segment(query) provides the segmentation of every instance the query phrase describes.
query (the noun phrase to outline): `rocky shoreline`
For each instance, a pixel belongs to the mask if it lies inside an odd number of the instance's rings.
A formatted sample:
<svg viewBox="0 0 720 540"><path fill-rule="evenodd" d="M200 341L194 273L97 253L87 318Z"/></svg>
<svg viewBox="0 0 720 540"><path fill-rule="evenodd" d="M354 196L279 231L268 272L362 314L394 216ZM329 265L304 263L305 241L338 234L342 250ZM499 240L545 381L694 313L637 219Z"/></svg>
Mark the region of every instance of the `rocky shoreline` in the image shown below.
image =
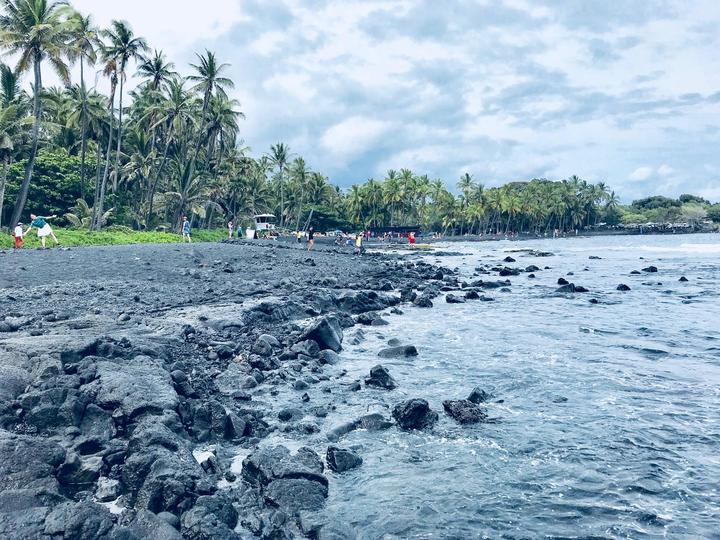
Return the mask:
<svg viewBox="0 0 720 540"><path fill-rule="evenodd" d="M318 514L332 486L331 476L362 465L362 457L342 446L342 436L356 429L421 429L432 426L439 416L420 396L397 404L390 415L372 413L331 429L335 401L363 386L392 391L396 382L381 364L364 381L347 380L341 343L363 341L363 327L386 325L383 315L402 314L405 305L431 307L436 296L454 291L447 300L481 299L482 283L460 284L454 270L424 263L418 257L402 258L379 254L357 257L329 248L310 253L280 244L210 244L189 246L131 246L1 254L0 325L0 538L84 538L133 539L156 538L351 538L353 533L326 526ZM485 420L479 389L467 400L446 401L445 412L462 424ZM282 433L301 441L316 435L325 429L328 447L322 456L305 446L294 452L268 441ZM418 355L416 347L392 342L378 359Z"/></svg>

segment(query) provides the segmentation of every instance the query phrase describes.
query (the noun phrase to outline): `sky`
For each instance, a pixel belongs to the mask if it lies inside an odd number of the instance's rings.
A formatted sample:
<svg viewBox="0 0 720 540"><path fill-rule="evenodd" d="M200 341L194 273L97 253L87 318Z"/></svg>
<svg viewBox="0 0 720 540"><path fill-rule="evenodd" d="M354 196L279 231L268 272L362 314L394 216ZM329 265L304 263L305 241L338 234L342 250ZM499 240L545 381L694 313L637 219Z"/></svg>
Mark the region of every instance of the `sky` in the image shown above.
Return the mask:
<svg viewBox="0 0 720 540"><path fill-rule="evenodd" d="M73 5L103 27L113 18L124 19L155 48L164 50L184 74L198 51L214 50L236 83L233 93L246 116L240 133L255 156L282 142L341 187L386 175L386 170L405 168L444 180L452 187L465 171L487 186L536 177L559 179L575 174L590 181L605 181L626 201L649 195L675 196L689 192L720 201L720 2L716 0L487 0L466 1L348 0L337 1L261 0L127 0L120 3L92 0L73 0Z"/></svg>

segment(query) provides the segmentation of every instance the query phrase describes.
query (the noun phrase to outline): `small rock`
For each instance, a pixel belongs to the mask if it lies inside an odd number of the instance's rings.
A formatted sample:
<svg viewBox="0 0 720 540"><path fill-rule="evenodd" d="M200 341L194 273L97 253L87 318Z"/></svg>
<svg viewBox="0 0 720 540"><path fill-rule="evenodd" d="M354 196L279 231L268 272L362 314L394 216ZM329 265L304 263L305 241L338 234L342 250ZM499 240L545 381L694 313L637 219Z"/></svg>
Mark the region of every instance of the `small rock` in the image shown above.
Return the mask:
<svg viewBox="0 0 720 540"><path fill-rule="evenodd" d="M438 419L438 414L430 409L428 402L423 399L411 399L400 403L393 408L392 415L402 429L407 430L432 428Z"/></svg>
<svg viewBox="0 0 720 540"><path fill-rule="evenodd" d="M477 404L469 400L448 400L443 402L443 407L446 413L461 424L479 423L487 418L487 416Z"/></svg>
<svg viewBox="0 0 720 540"><path fill-rule="evenodd" d="M621 284L617 286L616 290L621 291L630 291L631 289L628 285L624 284Z"/></svg>
<svg viewBox="0 0 720 540"><path fill-rule="evenodd" d="M328 466L332 471L340 473L359 467L364 460L351 451L332 446L327 448L326 461Z"/></svg>
<svg viewBox="0 0 720 540"><path fill-rule="evenodd" d="M384 358L412 357L418 356L418 351L416 347L412 345L406 345L402 346L391 347L381 350L378 354L379 357Z"/></svg>
<svg viewBox="0 0 720 540"><path fill-rule="evenodd" d="M381 365L377 365L370 370L370 376L365 379L365 385L367 386L389 390L397 389L397 384L385 367Z"/></svg>

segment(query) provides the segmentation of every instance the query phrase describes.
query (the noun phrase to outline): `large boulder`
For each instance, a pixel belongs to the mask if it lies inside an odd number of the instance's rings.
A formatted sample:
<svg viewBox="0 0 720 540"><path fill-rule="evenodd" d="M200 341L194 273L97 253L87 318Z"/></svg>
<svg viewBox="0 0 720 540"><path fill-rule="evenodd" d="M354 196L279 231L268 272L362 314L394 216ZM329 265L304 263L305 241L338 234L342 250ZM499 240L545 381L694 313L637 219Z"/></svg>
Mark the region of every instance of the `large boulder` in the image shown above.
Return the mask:
<svg viewBox="0 0 720 540"><path fill-rule="evenodd" d="M365 385L376 388L391 390L397 388L397 384L386 368L382 365L378 365L372 368L371 368L369 377L365 378Z"/></svg>
<svg viewBox="0 0 720 540"><path fill-rule="evenodd" d="M65 460L65 451L59 445L44 438L22 436L0 430L0 538L27 539L44 538L45 519L53 506L63 501L55 475L58 468Z"/></svg>
<svg viewBox="0 0 720 540"><path fill-rule="evenodd" d="M337 318L333 317L324 317L311 325L303 334L300 341L309 340L313 340L318 344L320 349L330 349L337 353L342 350L343 332L342 328Z"/></svg>
<svg viewBox="0 0 720 540"><path fill-rule="evenodd" d="M402 429L408 430L432 428L438 419L438 414L430 409L428 402L423 399L411 399L400 403L393 408L392 415Z"/></svg>
<svg viewBox="0 0 720 540"><path fill-rule="evenodd" d="M443 408L447 414L461 424L466 424L477 423L486 420L487 416L481 408L475 403L469 400L448 400L443 402Z"/></svg>
<svg viewBox="0 0 720 540"><path fill-rule="evenodd" d="M109 539L114 525L113 518L108 509L101 505L90 502L69 503L69 502L58 506L46 517L44 533L50 537L70 538L80 540Z"/></svg>
<svg viewBox="0 0 720 540"><path fill-rule="evenodd" d="M332 471L340 473L359 467L363 461L361 457L348 450L332 446L327 448L326 459L328 466Z"/></svg>
<svg viewBox="0 0 720 540"><path fill-rule="evenodd" d="M159 414L163 411L176 409L178 404L178 396L174 388L171 376L163 367L161 362L146 356L138 356L122 363L108 361L101 361L97 363L97 378L85 387L88 390L95 393L95 402L104 409L109 410L119 408L129 420L144 413Z"/></svg>
<svg viewBox="0 0 720 540"><path fill-rule="evenodd" d="M319 456L308 448L302 448L293 455L285 446L265 447L248 456L243 462L242 475L244 480L251 485L259 487L266 499L288 512L294 513L321 509L328 495L328 481L324 474L324 466Z"/></svg>

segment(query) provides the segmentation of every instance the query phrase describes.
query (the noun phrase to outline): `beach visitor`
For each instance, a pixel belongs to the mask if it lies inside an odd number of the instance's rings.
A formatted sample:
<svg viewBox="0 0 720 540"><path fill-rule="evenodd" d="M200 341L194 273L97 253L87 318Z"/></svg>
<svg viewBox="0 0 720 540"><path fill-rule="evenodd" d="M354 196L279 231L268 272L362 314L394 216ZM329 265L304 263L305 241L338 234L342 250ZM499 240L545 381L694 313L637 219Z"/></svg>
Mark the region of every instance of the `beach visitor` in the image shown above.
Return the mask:
<svg viewBox="0 0 720 540"><path fill-rule="evenodd" d="M183 241L187 241L188 243L192 243L191 236L191 229L190 224L187 218L187 216L183 216L182 227L182 233Z"/></svg>
<svg viewBox="0 0 720 540"><path fill-rule="evenodd" d="M358 233L356 236L355 245L355 249L354 253L357 255L361 255L364 251L363 243L364 237L363 233Z"/></svg>
<svg viewBox="0 0 720 540"><path fill-rule="evenodd" d="M15 243L14 244L15 249L20 249L23 245L23 239L24 235L23 226L22 222L18 222L14 230Z"/></svg>
<svg viewBox="0 0 720 540"><path fill-rule="evenodd" d="M228 239L230 239L230 241L233 237L234 226L232 221L229 221L228 224Z"/></svg>
<svg viewBox="0 0 720 540"><path fill-rule="evenodd" d="M31 222L27 230L24 232L23 236L27 235L32 228L36 228L41 242L42 248L46 248L46 240L47 236L51 236L56 244L60 244L52 229L47 221L56 218L56 215L45 217L41 216L37 216L34 214L30 214Z"/></svg>
<svg viewBox="0 0 720 540"><path fill-rule="evenodd" d="M409 243L411 247L414 247L416 241L414 232L410 232L408 236Z"/></svg>
<svg viewBox="0 0 720 540"><path fill-rule="evenodd" d="M308 251L312 250L314 246L314 228L311 226L308 230Z"/></svg>
<svg viewBox="0 0 720 540"><path fill-rule="evenodd" d="M296 240L299 245L302 241L303 233L299 231L296 231L295 236L296 234Z"/></svg>

